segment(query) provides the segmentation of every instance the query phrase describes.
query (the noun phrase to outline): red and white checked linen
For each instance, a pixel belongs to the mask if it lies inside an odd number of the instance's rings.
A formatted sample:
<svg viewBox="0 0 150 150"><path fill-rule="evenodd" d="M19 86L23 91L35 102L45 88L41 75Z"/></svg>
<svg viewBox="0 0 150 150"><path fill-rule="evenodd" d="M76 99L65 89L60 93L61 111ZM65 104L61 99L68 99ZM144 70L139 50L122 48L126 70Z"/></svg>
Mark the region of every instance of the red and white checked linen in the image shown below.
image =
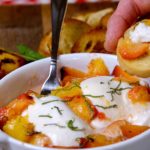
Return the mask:
<svg viewBox="0 0 150 150"><path fill-rule="evenodd" d="M15 5L20 4L18 5L27 4L47 4L51 1L49 0L0 0L0 5ZM68 0L69 3L79 3L90 2L105 1L118 1L116 0Z"/></svg>

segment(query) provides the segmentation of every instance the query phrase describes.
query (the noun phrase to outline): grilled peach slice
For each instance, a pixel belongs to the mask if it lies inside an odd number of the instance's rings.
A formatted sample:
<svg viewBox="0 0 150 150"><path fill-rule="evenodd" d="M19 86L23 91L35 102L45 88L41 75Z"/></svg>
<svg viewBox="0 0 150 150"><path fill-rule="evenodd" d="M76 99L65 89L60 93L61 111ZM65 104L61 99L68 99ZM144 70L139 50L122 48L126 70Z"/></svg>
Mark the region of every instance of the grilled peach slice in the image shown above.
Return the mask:
<svg viewBox="0 0 150 150"><path fill-rule="evenodd" d="M68 101L67 105L68 103L68 105L75 114L84 120L88 122L89 122L95 117L96 113L94 106L91 104L89 100L82 96L76 96L70 101Z"/></svg>
<svg viewBox="0 0 150 150"><path fill-rule="evenodd" d="M91 60L91 61L88 66L88 74L87 72L88 76L92 77L93 76L105 76L110 75L109 71L103 60L100 58L95 59Z"/></svg>
<svg viewBox="0 0 150 150"><path fill-rule="evenodd" d="M19 140L26 142L30 139L29 138L30 133L34 132L33 131L33 127L34 128L32 124L28 122L27 118L19 116L16 117L8 121L7 122L4 126L3 129L3 131L7 133L9 135Z"/></svg>

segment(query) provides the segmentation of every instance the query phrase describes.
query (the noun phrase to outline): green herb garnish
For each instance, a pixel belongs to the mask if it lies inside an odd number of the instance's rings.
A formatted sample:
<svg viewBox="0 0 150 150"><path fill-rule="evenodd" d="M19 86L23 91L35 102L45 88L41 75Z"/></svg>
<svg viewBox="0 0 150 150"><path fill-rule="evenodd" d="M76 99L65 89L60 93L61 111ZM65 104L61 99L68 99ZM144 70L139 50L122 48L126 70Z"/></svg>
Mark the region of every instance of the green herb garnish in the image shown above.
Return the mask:
<svg viewBox="0 0 150 150"><path fill-rule="evenodd" d="M39 117L43 117L52 118L52 116L48 115L39 115Z"/></svg>
<svg viewBox="0 0 150 150"><path fill-rule="evenodd" d="M83 131L85 129L80 129L76 126L74 126L74 121L76 120L69 120L67 123L68 128L69 128L74 131Z"/></svg>
<svg viewBox="0 0 150 150"><path fill-rule="evenodd" d="M56 126L60 128L67 128L64 126L60 125L56 123L51 123L49 124L44 124L44 126Z"/></svg>
<svg viewBox="0 0 150 150"><path fill-rule="evenodd" d="M96 105L94 105L103 109L108 109L115 108L119 107L115 104L114 105L106 106Z"/></svg>
<svg viewBox="0 0 150 150"><path fill-rule="evenodd" d="M64 115L62 113L63 109L62 111L59 107L55 106L50 109L54 109L55 108L58 112L60 115Z"/></svg>
<svg viewBox="0 0 150 150"><path fill-rule="evenodd" d="M63 102L59 100L50 100L52 101L43 102L42 105L43 105L54 102L58 101Z"/></svg>
<svg viewBox="0 0 150 150"><path fill-rule="evenodd" d="M92 95L88 94L90 95L86 94L88 95L81 95L85 97L86 97L99 98L104 97L104 95L97 95L99 96Z"/></svg>
<svg viewBox="0 0 150 150"><path fill-rule="evenodd" d="M114 94L121 95L121 93L122 91L128 89L132 89L130 87L122 88L120 87L122 82L121 81L120 79L118 86L117 84L116 88L110 88L111 90L106 93L110 93L112 98L111 101L115 100L114 99L114 95L116 95Z"/></svg>
<svg viewBox="0 0 150 150"><path fill-rule="evenodd" d="M18 51L21 55L21 56L27 60L28 61L33 61L38 60L44 58L44 56L43 56L37 52L26 46L22 44L21 44L17 46L18 50Z"/></svg>

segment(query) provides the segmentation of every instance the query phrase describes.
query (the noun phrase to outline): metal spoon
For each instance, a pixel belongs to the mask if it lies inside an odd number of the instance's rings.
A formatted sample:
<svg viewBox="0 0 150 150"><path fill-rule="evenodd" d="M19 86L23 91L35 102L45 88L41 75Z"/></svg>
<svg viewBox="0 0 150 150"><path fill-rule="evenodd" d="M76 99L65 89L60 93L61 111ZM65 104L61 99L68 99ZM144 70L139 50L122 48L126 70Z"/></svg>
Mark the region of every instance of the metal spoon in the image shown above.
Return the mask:
<svg viewBox="0 0 150 150"><path fill-rule="evenodd" d="M46 95L51 93L51 90L55 89L59 86L59 82L57 76L57 58L59 42L61 28L65 13L67 4L67 0L51 0L51 6L52 24L52 45L51 56L50 69L48 77L44 83L42 87L41 93L42 95Z"/></svg>

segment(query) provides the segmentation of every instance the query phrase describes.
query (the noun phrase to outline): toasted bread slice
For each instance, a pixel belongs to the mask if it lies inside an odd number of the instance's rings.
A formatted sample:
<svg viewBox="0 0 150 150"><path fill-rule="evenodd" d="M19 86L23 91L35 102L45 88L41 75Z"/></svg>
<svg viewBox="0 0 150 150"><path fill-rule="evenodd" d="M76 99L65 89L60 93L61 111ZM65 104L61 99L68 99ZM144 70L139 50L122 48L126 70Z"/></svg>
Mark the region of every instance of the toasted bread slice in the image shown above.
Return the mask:
<svg viewBox="0 0 150 150"><path fill-rule="evenodd" d="M113 11L113 8L105 8L107 9L103 9L98 11L85 14L76 16L74 18L78 19L79 20L83 21L87 23L94 28L100 27L102 25L106 26L107 23L105 23L104 22L105 19L105 22L107 22L106 20L110 17ZM103 20L103 23L100 22Z"/></svg>
<svg viewBox="0 0 150 150"><path fill-rule="evenodd" d="M0 49L0 79L12 71L18 68L26 63L25 59L20 56L16 54L5 51L4 49Z"/></svg>
<svg viewBox="0 0 150 150"><path fill-rule="evenodd" d="M84 34L75 42L74 46L73 46L71 51L74 52L100 52L104 51L104 46L103 46L105 38L105 30L101 30L95 29L93 30L92 30Z"/></svg>
<svg viewBox="0 0 150 150"><path fill-rule="evenodd" d="M92 28L86 23L78 20L72 19L68 19L66 20L65 20L63 25L60 37L59 48L58 52L59 54L70 53L72 48L74 44L79 38L83 33L87 32ZM45 56L50 56L51 54L51 41L52 35L50 31L48 34L44 36L40 43L38 51Z"/></svg>
<svg viewBox="0 0 150 150"><path fill-rule="evenodd" d="M119 40L117 48L117 55L120 66L126 71L131 74L136 75L140 77L150 77L150 42L136 42L136 43L131 40L130 37L131 31L132 33L135 29L138 24L139 26L139 23L143 23L146 25L150 26L150 20L144 20L142 21L137 23L130 28L126 31L124 37Z"/></svg>
<svg viewBox="0 0 150 150"><path fill-rule="evenodd" d="M142 77L150 77L150 55L147 55L143 57L133 60L128 60L123 58L119 53L118 51L117 54L117 55L119 63L122 68L129 73L133 75L136 75Z"/></svg>
<svg viewBox="0 0 150 150"><path fill-rule="evenodd" d="M113 13L113 11L112 11L108 13L104 16L102 18L100 22L100 27L104 29L107 29L107 26L109 19Z"/></svg>

